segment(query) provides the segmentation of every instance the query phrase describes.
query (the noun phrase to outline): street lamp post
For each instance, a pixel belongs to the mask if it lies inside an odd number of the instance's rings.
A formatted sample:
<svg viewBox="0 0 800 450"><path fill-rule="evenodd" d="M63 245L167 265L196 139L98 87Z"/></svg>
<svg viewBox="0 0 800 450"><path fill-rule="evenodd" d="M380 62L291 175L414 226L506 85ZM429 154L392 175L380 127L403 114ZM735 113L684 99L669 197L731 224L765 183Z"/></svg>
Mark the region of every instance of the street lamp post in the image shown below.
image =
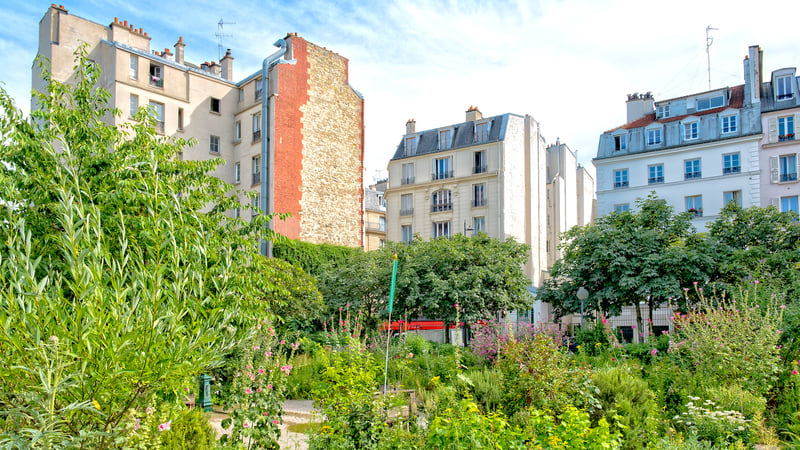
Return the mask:
<svg viewBox="0 0 800 450"><path fill-rule="evenodd" d="M583 329L584 323L584 303L587 298L588 298L589 294L588 290L585 287L581 286L578 290L576 295L579 300L580 300L581 304L581 326Z"/></svg>

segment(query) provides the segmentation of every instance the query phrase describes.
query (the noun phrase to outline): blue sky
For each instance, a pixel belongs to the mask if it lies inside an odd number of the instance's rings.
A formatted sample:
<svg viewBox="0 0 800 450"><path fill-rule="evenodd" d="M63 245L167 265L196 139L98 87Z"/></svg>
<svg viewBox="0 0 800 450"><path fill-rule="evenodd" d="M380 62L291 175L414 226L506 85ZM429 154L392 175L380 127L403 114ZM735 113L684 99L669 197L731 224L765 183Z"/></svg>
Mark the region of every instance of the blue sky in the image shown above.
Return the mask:
<svg viewBox="0 0 800 450"><path fill-rule="evenodd" d="M416 118L418 131L463 122L465 109L474 104L487 116L505 113L530 114L538 121L549 144L558 138L578 152L580 162L587 166L596 153L599 134L625 122L625 102L627 93L652 91L657 101L708 89L705 31L707 25L717 28L710 51L712 88L742 84L742 62L749 45L762 45L766 75L779 68L800 66L800 1L724 1L565 0L561 1L320 1L172 1L65 0L70 13L107 25L116 17L148 32L152 49L172 48L180 35L186 44L186 59L196 63L217 59L217 23L222 19L236 25L225 25L223 43L234 55L234 78L240 79L259 69L262 58L273 51L271 44L290 31L350 59L350 84L365 96L366 179L369 183L379 170L384 170L404 131L406 119ZM0 0L3 25L0 29L0 50L8 62L0 78L19 106L28 110L32 63L37 49L38 23L51 2Z"/></svg>

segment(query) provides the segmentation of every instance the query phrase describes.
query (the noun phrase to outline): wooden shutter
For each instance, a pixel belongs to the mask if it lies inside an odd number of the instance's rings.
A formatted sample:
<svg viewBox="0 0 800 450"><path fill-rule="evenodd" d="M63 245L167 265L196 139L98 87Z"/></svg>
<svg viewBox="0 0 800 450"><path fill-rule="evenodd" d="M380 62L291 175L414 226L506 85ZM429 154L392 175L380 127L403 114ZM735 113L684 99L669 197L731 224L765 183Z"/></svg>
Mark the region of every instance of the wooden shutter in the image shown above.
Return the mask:
<svg viewBox="0 0 800 450"><path fill-rule="evenodd" d="M773 198L769 201L771 201L771 205L779 209L780 211L780 199L778 198Z"/></svg>
<svg viewBox="0 0 800 450"><path fill-rule="evenodd" d="M774 184L779 182L780 171L779 160L779 156L774 156L769 158L770 162L770 182Z"/></svg>
<svg viewBox="0 0 800 450"><path fill-rule="evenodd" d="M773 117L768 119L768 142L771 143L778 142L778 131L777 118Z"/></svg>

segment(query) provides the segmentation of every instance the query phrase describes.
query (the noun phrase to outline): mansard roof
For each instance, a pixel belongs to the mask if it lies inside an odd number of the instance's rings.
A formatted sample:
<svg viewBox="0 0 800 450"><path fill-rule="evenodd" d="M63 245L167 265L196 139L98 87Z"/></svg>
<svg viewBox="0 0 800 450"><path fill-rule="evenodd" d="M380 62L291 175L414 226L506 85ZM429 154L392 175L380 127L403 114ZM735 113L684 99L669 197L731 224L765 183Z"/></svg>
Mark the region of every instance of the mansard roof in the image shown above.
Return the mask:
<svg viewBox="0 0 800 450"><path fill-rule="evenodd" d="M405 135L400 141L392 160L405 158L404 154L405 146L405 137L415 135L419 136L416 151L411 157L441 152L445 152L476 145L474 137L475 131L474 124L489 120L491 122L488 139L481 144L501 141L505 139L505 133L507 126L510 113L505 114L462 123L435 128ZM439 138L438 134L440 130L450 129L448 128L454 128L453 143L450 148L440 150L438 142Z"/></svg>

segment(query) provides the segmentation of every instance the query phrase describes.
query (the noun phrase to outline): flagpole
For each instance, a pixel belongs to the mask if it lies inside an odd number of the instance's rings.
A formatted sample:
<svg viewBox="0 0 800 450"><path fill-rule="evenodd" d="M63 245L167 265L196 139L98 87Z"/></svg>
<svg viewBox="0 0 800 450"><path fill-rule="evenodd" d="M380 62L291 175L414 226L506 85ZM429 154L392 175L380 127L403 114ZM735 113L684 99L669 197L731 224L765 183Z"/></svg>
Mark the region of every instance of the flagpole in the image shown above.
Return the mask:
<svg viewBox="0 0 800 450"><path fill-rule="evenodd" d="M387 343L386 345L385 364L383 394L384 404L385 404L387 384L388 382L388 364L389 346L391 339L391 315L393 307L393 302L396 280L396 276L398 264L398 257L396 253L393 256L394 261L393 266L388 309Z"/></svg>

